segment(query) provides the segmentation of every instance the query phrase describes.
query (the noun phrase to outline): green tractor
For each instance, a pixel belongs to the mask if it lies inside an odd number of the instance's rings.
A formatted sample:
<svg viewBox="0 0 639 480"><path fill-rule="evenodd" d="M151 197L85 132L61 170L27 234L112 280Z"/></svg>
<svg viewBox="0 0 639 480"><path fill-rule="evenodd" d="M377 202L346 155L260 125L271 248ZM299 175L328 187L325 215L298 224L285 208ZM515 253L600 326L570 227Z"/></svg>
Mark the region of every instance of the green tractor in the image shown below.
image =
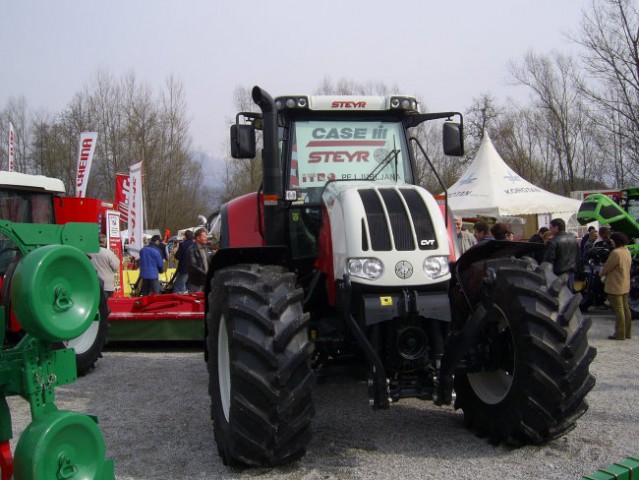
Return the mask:
<svg viewBox="0 0 639 480"><path fill-rule="evenodd" d="M58 409L55 404L55 387L72 383L77 377L75 350L63 347L66 340L80 336L90 327L97 314L101 289L96 273L85 253L98 249L94 225L81 223L62 225L32 224L14 224L8 221L0 221L0 232L3 242L0 252L1 281L0 322L18 321L22 332L18 341L6 344L5 329L0 329L0 340L5 346L0 352L0 466L2 477L25 480L51 478L74 480L114 480L114 461L105 459L105 444L95 417ZM20 396L29 403L32 420L21 435L12 458L9 441L12 437L11 415L7 401L7 396Z"/></svg>

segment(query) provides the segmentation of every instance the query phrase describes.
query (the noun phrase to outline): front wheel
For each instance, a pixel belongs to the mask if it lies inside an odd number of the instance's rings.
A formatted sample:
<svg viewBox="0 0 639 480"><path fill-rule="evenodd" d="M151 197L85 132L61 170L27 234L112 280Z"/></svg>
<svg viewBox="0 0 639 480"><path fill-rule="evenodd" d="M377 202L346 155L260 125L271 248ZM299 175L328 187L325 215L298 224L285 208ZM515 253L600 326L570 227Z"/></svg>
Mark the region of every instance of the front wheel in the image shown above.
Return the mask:
<svg viewBox="0 0 639 480"><path fill-rule="evenodd" d="M308 339L308 315L302 311L302 290L295 288L295 276L278 266L239 265L218 270L211 281L207 313L207 346L210 395L215 438L219 452L225 465L276 466L302 457L311 438L310 425L314 410L312 399L313 374L309 363L314 346Z"/></svg>
<svg viewBox="0 0 639 480"><path fill-rule="evenodd" d="M579 309L579 300L567 288L565 280L540 267L534 272L531 265L522 260L498 259L487 262L486 300L487 316L484 328L466 359L464 367L455 372L454 387L457 395L454 407L463 409L466 424L496 444L502 441L515 445L546 442L562 435L573 428L576 421L588 408L585 397L595 384L595 379L589 372L589 366L596 354L596 350L588 345L587 333L592 321L583 318Z"/></svg>

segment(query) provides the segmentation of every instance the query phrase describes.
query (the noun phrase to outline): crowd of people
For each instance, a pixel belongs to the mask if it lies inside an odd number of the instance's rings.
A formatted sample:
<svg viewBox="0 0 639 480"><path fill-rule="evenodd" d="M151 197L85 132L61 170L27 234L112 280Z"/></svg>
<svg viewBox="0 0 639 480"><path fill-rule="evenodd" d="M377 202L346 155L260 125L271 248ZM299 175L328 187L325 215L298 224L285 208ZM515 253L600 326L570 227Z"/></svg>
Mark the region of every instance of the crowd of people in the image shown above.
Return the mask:
<svg viewBox="0 0 639 480"><path fill-rule="evenodd" d="M161 290L161 283L158 275L165 272L167 268L176 268L175 275L172 281L172 293L183 294L191 292L203 292L205 284L207 272L210 260L217 248L217 244L210 241L206 228L200 228L195 231L187 230L182 241L171 242L167 245L163 243L160 235L153 235L150 240L140 251L138 262L141 282L140 295L159 294Z"/></svg>
<svg viewBox="0 0 639 480"><path fill-rule="evenodd" d="M629 305L631 254L627 246L630 240L621 232L612 232L609 226L603 224L598 230L591 226L581 239L566 231L564 219L554 217L548 227L541 227L528 241L534 243L541 243L545 245L529 254L540 264L547 262L551 264L555 275L566 275L568 287L574 292L574 282L582 267L594 254L606 259L600 273L605 285L604 290L616 318L614 333L608 338L618 340L630 339L632 335L632 319ZM182 294L204 291L209 263L219 245L210 241L206 228L200 228L195 231L187 230L181 243L176 240L168 245L162 243L160 235L154 235L141 250L138 261L141 281L140 295L162 292L159 277L168 267L177 268L172 283L172 293ZM472 234L463 224L462 218L455 217L454 222L461 253L492 240L513 241L514 235L507 224L498 222L491 226L486 221L474 222ZM106 246L106 236L100 234L100 251L90 257L103 283L107 297L114 294L114 276L119 270L119 259Z"/></svg>
<svg viewBox="0 0 639 480"><path fill-rule="evenodd" d="M614 340L623 340L632 338L632 318L629 303L632 258L628 248L629 240L623 232L612 232L609 225L602 225L598 230L591 226L581 239L566 231L565 220L556 217L550 221L550 227L542 227L527 241L535 243L543 243L545 248L536 250L531 255L539 264L546 262L552 264L553 274L566 276L568 286L574 293L574 283L584 264L595 255L605 260L599 274L603 280L604 290L611 308L615 315L615 332L607 338ZM473 233L463 228L462 218L455 217L456 231L462 253L477 245L481 245L491 240L512 240L514 236L505 223L495 223L491 228L485 221L476 221L473 226Z"/></svg>

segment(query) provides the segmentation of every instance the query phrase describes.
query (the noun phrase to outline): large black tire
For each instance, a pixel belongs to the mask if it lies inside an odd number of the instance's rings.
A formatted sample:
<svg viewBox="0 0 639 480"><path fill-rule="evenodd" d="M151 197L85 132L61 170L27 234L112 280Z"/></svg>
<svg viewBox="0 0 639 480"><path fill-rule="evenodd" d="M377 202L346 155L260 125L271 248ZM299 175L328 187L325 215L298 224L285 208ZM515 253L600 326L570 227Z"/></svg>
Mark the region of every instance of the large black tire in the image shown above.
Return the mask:
<svg viewBox="0 0 639 480"><path fill-rule="evenodd" d="M467 368L456 371L454 381L456 395L455 408L463 409L466 425L495 444L503 442L513 445L538 444L554 439L573 429L576 421L588 408L585 397L595 384L595 379L589 372L589 366L596 355L596 350L588 345L587 333L592 320L583 318L579 308L579 295L573 295L566 286L566 278L556 276L548 269L523 260L497 259L486 262L489 281L484 283L485 301L488 311L488 321L466 362Z"/></svg>
<svg viewBox="0 0 639 480"><path fill-rule="evenodd" d="M108 332L109 326L108 319L110 312L107 303L107 298L102 287L100 291L99 317L94 320L86 331L78 337L63 342L64 347L70 347L75 348L77 373L78 377L86 375L91 370L95 368L95 365L99 358L102 358L102 353L108 339Z"/></svg>
<svg viewBox="0 0 639 480"><path fill-rule="evenodd" d="M310 424L314 411L312 392L314 377L310 364L313 346L308 337L308 314L304 314L302 308L303 292L295 287L295 275L278 266L238 265L219 270L212 278L207 310L209 390L212 403L211 411L217 447L225 465L275 466L295 460L304 455L311 438Z"/></svg>

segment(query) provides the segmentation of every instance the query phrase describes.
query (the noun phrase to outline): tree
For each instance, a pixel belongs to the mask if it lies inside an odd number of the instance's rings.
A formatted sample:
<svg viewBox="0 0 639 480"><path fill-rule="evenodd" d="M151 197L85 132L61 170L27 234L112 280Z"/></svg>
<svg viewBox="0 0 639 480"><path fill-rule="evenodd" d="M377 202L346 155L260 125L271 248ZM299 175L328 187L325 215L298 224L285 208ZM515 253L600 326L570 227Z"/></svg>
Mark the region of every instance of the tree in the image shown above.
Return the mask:
<svg viewBox="0 0 639 480"><path fill-rule="evenodd" d="M590 10L583 13L579 35L571 36L575 42L584 47L583 64L592 81L580 83L581 90L598 108L597 115L593 115L593 119L609 133L608 150L614 160L615 181L618 186L636 184L639 174L639 50L639 13L634 3L630 0L605 0L592 3Z"/></svg>
<svg viewBox="0 0 639 480"><path fill-rule="evenodd" d="M128 173L130 165L144 160L145 209L148 228L169 229L173 230L193 226L199 214L213 211L211 190L204 185L201 159L192 151L189 133L188 110L183 85L172 76L167 79L163 89L156 95L147 84L139 83L132 72L119 80L107 72L99 71L89 85L76 94L64 110L54 115L39 114L33 120L33 140L30 145L29 156L33 171L62 179L66 186L68 194L74 195L79 133L85 131L99 132L86 195L112 202L114 195L116 173Z"/></svg>
<svg viewBox="0 0 639 480"><path fill-rule="evenodd" d="M517 83L528 87L532 92L532 104L542 114L539 134L543 136L545 149L557 170L559 178L559 192L565 194L575 189L581 174L585 174L589 168L581 150L588 127L589 116L588 107L578 87L580 82L573 59L556 52L548 56L538 55L528 52L522 62L509 64L510 73Z"/></svg>
<svg viewBox="0 0 639 480"><path fill-rule="evenodd" d="M468 156L473 158L485 133L489 132L494 139L494 132L490 132L490 128L495 126L499 118L502 114L501 108L497 105L496 100L490 93L485 93L474 99L465 116L464 128L467 139L471 139L472 143L467 141L465 151Z"/></svg>

